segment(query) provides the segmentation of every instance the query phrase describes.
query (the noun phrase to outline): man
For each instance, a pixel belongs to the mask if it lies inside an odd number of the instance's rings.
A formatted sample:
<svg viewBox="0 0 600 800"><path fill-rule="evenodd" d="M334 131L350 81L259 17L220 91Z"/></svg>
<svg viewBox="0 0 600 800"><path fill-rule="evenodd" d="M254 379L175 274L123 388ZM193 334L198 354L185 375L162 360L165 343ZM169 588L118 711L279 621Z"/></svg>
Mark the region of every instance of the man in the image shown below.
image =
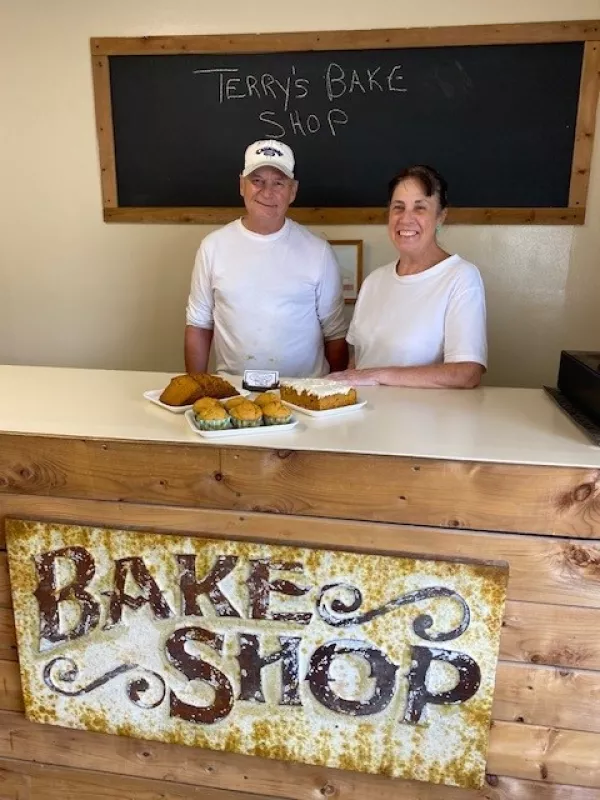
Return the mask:
<svg viewBox="0 0 600 800"><path fill-rule="evenodd" d="M214 340L217 370L239 375L246 369L273 369L288 377L313 377L346 368L348 359L342 290L338 266L329 244L285 216L296 195L299 183L294 179L294 158L292 150L280 141L256 141L246 149L244 168L240 177L240 192L247 212L243 217L210 234L203 240L196 257L186 315L185 348L186 370L191 373L206 372L211 344Z"/></svg>

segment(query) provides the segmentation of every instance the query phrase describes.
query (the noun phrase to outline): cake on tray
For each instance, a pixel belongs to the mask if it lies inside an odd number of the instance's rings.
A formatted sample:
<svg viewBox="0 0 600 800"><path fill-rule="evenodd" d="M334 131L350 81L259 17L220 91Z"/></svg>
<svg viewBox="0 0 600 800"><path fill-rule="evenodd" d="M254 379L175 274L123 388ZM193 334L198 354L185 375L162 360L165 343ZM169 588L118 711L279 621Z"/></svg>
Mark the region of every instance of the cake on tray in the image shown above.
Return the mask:
<svg viewBox="0 0 600 800"><path fill-rule="evenodd" d="M304 379L297 378L293 379L280 379L280 392L281 400L310 410L321 411L357 404L357 394L355 389L348 384L332 381L325 378L310 378Z"/></svg>

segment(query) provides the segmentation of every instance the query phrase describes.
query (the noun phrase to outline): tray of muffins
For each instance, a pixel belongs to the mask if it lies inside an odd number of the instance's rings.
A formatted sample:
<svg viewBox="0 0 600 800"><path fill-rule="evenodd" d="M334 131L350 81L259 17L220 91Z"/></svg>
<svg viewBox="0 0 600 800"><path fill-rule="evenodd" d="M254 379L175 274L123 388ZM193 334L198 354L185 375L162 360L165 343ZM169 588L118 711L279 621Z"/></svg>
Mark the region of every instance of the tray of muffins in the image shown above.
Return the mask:
<svg viewBox="0 0 600 800"><path fill-rule="evenodd" d="M291 411L276 395L267 393L257 395L253 400L241 395L222 400L206 397L199 399L184 413L191 430L204 438L226 438L286 431L294 428L298 424Z"/></svg>

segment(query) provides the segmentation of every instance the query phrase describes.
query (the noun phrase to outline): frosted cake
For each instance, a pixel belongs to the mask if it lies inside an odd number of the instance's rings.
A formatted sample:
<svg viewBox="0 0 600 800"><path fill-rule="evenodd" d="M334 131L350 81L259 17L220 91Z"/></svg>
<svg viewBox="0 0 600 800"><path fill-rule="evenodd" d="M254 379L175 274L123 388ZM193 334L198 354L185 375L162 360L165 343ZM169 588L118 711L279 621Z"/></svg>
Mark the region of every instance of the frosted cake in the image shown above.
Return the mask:
<svg viewBox="0 0 600 800"><path fill-rule="evenodd" d="M280 390L281 400L310 410L321 411L355 404L357 400L356 390L350 385L325 379L309 378L305 379L280 379Z"/></svg>

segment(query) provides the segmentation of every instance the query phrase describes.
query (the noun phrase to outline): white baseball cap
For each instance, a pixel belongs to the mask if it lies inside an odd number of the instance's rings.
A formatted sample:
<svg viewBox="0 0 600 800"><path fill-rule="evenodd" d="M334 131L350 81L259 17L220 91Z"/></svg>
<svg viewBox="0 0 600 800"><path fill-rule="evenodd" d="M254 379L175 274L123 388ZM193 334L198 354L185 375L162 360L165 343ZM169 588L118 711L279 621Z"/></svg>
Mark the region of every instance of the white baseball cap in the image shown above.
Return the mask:
<svg viewBox="0 0 600 800"><path fill-rule="evenodd" d="M258 168L266 166L276 168L290 178L294 179L294 167L295 163L292 149L284 143L274 140L259 140L248 146L245 152L245 161L242 175L246 177Z"/></svg>

